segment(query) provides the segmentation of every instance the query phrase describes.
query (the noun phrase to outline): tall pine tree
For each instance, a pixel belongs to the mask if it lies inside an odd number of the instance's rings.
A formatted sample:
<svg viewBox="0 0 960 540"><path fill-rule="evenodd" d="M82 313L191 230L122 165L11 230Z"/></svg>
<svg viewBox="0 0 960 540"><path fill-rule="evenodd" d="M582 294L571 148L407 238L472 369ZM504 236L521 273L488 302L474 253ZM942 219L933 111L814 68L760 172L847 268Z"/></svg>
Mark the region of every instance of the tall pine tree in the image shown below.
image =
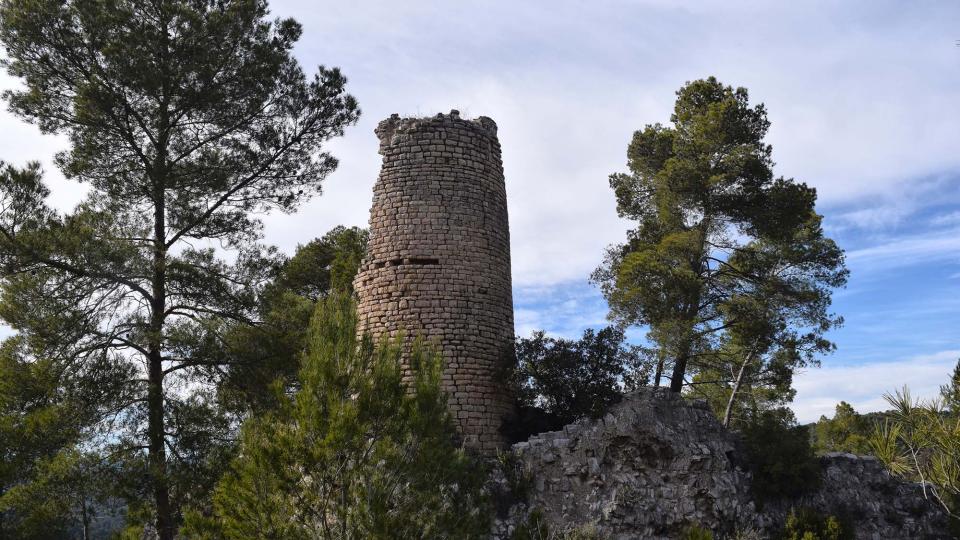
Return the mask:
<svg viewBox="0 0 960 540"><path fill-rule="evenodd" d="M115 453L143 459L145 485L134 487L148 492L157 532L163 540L174 537L179 505L188 495L175 489L178 466L196 467L224 426L207 414L204 387L219 375L220 367L207 353L217 345L224 322L254 323L254 299L271 265L271 251L257 244L261 226L256 215L273 210L289 212L320 190L320 182L338 163L320 145L356 121L359 111L339 70L321 67L310 79L290 53L302 30L293 19L270 21L265 0L4 0L0 5L0 39L6 48L8 73L22 81L24 88L4 94L12 111L45 132L67 135L71 147L56 157L64 175L90 185L89 196L72 213L60 215L45 204L47 193L36 167L5 171L0 182L0 265L3 271L0 316L33 341L36 357L68 359L70 363L112 362L133 366L126 387L135 395L118 414ZM229 262L218 257L215 245L236 252Z"/></svg>
<svg viewBox="0 0 960 540"><path fill-rule="evenodd" d="M847 275L842 251L822 232L820 216L815 213L816 190L791 179L773 177L770 146L763 141L769 125L764 105L750 106L746 89L734 89L710 78L689 83L679 90L670 126L650 125L635 133L628 150L629 172L610 176L619 215L637 222L624 244L610 248L604 264L593 275L609 301L612 318L623 324L648 325L651 339L673 360L671 389L678 393L687 382L686 375L720 350L738 351L730 379L734 397L744 380L736 374L749 374L757 361L781 361L787 357L793 366L814 360L816 354L832 348L822 335L841 320L828 313L832 288L844 285Z"/></svg>

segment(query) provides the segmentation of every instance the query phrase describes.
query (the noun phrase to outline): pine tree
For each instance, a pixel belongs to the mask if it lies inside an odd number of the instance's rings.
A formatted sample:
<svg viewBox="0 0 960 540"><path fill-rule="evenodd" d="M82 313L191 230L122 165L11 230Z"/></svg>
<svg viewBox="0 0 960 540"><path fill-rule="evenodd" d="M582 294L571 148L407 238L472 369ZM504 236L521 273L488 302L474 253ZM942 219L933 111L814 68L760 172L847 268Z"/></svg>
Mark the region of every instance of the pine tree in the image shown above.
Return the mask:
<svg viewBox="0 0 960 540"><path fill-rule="evenodd" d="M309 323L318 301L332 292L352 293L352 283L366 249L367 230L337 226L318 239L298 247L294 255L279 266L276 275L259 296L256 309L259 323L255 325L234 325L226 334L218 352L223 355L224 377L218 386L218 400L243 418L250 414L261 414L276 405L275 384L289 391L295 389L301 358L305 349Z"/></svg>
<svg viewBox="0 0 960 540"><path fill-rule="evenodd" d="M369 337L357 338L355 305L349 295L338 293L320 301L311 324L308 349L300 373L300 390L291 398L281 397L281 408L244 424L238 457L215 491L213 516L191 515L185 532L192 537L357 539L364 538L482 538L488 534L488 507L483 491L484 469L455 444L456 434L440 384L442 369L439 356L417 343L411 352L412 378L406 385L399 360L403 346L400 339L375 345Z"/></svg>
<svg viewBox="0 0 960 540"><path fill-rule="evenodd" d="M355 122L359 113L354 99L344 92L345 79L337 69L320 68L310 80L291 53L302 27L290 18L269 22L265 0L202 2L182 0L4 0L0 5L0 38L6 49L5 68L25 86L5 93L11 111L48 133L67 135L71 147L56 157L65 175L89 185L89 196L73 211L63 216L49 209L37 166L0 173L0 267L2 271L0 317L34 341L36 357L66 359L74 363L117 362L134 368L126 386L137 395L116 414L113 455L125 455L145 484L131 487L138 500L149 490L150 513L161 540L173 539L179 504L191 498L189 482L206 473L198 469L230 423L212 408L209 389L221 374L215 354L225 326L255 322L255 297L276 261L273 252L257 243L262 226L255 215L273 210L292 212L305 199L320 192L320 180L336 167L336 159L321 151L321 144ZM236 252L230 263L220 259L214 245Z"/></svg>
<svg viewBox="0 0 960 540"><path fill-rule="evenodd" d="M610 247L604 264L593 275L610 303L611 318L622 324L647 325L650 338L673 359L672 390L678 393L687 382L685 377L718 350L738 351L728 381L734 398L744 381L737 375L755 362L789 359L795 366L815 361L816 355L833 347L821 336L842 321L828 313L831 289L845 284L847 273L842 250L822 234L821 217L814 212L815 190L793 180L773 177L770 146L762 141L770 124L763 105L750 106L746 89L724 86L714 78L690 82L678 91L671 126L652 124L635 133L628 150L629 173L610 176L619 215L638 222L623 245Z"/></svg>

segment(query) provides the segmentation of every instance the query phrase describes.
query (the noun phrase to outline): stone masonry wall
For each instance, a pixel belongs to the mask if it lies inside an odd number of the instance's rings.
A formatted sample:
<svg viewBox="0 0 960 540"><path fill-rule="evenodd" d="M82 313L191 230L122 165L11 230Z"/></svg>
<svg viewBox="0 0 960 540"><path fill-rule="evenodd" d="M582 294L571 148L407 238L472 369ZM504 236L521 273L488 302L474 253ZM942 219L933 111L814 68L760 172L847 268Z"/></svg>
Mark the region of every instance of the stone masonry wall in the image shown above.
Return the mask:
<svg viewBox="0 0 960 540"><path fill-rule="evenodd" d="M719 538L730 538L737 531L754 531L757 538L777 538L790 507L806 506L825 514L839 515L851 522L857 539L948 539L947 522L943 509L924 497L922 486L893 478L875 458L840 454L822 456L823 482L819 490L799 500L768 504L760 511L750 495L751 478L736 435L723 428L705 403L689 402L670 392L643 389L628 396L600 420L573 423L560 431L540 434L512 448L516 460L531 480L526 500L510 509L496 524L494 537L505 538L537 508L554 531L590 528L610 540L681 538L687 527L694 524L710 529Z"/></svg>
<svg viewBox="0 0 960 540"><path fill-rule="evenodd" d="M489 455L504 445L499 425L512 411L512 401L499 377L502 365L512 347L514 330L506 192L496 125L490 118L462 120L457 111L428 118L401 118L395 114L376 127L383 163L375 188L370 218L370 236L367 254L355 281L360 329L379 337L403 333L408 342L419 334L439 345L445 362L444 387L450 395L450 406L466 445Z"/></svg>

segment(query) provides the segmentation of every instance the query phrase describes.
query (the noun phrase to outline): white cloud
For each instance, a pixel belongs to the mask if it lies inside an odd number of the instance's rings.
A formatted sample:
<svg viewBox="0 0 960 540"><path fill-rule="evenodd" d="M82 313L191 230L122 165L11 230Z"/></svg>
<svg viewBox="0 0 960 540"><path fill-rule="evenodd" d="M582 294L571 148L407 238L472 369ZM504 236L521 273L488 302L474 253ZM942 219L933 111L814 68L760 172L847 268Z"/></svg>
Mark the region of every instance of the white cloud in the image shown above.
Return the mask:
<svg viewBox="0 0 960 540"><path fill-rule="evenodd" d="M939 386L946 383L960 355L960 350L945 350L936 353L911 357L893 361L872 363L853 366L833 366L826 364L820 368L808 370L794 377L794 384L797 394L792 406L800 423L815 422L822 414L832 418L836 404L842 400L847 401L860 413L886 410L890 408L883 398L883 394L908 386L914 397L928 399L936 396L939 391Z"/></svg>
<svg viewBox="0 0 960 540"><path fill-rule="evenodd" d="M960 225L960 210L938 215L931 219L930 223L935 226L953 226Z"/></svg>
<svg viewBox="0 0 960 540"><path fill-rule="evenodd" d="M891 238L869 247L850 251L846 254L848 261L858 270L882 269L887 270L900 267L925 263L941 260L960 260L960 229L955 228L939 231Z"/></svg>
<svg viewBox="0 0 960 540"><path fill-rule="evenodd" d="M267 236L280 244L304 241L338 220L364 223L379 160L371 131L376 122L392 113L427 114L457 108L467 115L490 115L500 126L509 195L515 284L554 284L585 277L599 263L604 245L622 240L627 224L616 218L606 175L623 169L630 133L648 123L668 121L675 91L684 81L716 73L726 83L749 87L754 102L766 102L772 123L770 138L779 172L817 186L823 205L854 205L879 196L884 204L875 211L854 208L845 218L862 229L896 221L913 210L905 205L924 177L959 168L960 102L954 98L960 75L956 69L955 20L960 8L944 4L906 12L892 5L877 2L756 5L751 2L643 2L637 3L556 1L549 5L497 1L469 5L430 0L415 2L368 1L316 10L313 3L292 0L273 2L274 13L302 19L306 28L299 54L306 64L323 62L342 66L367 116L336 148L343 167L331 177L327 194L309 207L308 217L271 221Z"/></svg>
<svg viewBox="0 0 960 540"><path fill-rule="evenodd" d="M304 23L305 34L296 52L305 65L341 65L365 113L362 121L329 147L342 163L326 184L326 193L294 215L267 218L266 239L289 251L337 224L364 225L380 160L372 128L391 113L426 114L457 108L467 116L488 115L499 123L509 193L515 282L519 285L552 284L583 278L599 263L604 245L622 240L627 224L616 218L606 175L623 169L630 133L648 123L668 121L675 91L684 81L712 74L729 84L748 86L755 102L766 102L773 124L769 137L780 172L817 186L824 205L856 202L880 194L895 202L915 187L913 179L960 167L960 107L955 24L960 5L928 4L906 11L894 4L873 1L758 4L754 2L583 2L564 0L549 3L496 1L470 4L430 0L407 2L376 0L323 5L301 0L271 1L274 16L292 16ZM4 113L0 117L0 158L17 162L42 158L54 182L58 207L71 207L85 190L61 179L50 164L53 152L66 146L62 140L43 136ZM866 224L882 221L883 213L865 212L848 217ZM15 84L5 77L0 86Z"/></svg>
<svg viewBox="0 0 960 540"><path fill-rule="evenodd" d="M549 336L573 339L580 337L585 329L592 328L599 329L610 324L606 319L607 307L605 302L597 289L581 280L547 286L527 287L515 287L514 299L517 307L515 311L515 323L516 335L527 337L535 330L545 330Z"/></svg>

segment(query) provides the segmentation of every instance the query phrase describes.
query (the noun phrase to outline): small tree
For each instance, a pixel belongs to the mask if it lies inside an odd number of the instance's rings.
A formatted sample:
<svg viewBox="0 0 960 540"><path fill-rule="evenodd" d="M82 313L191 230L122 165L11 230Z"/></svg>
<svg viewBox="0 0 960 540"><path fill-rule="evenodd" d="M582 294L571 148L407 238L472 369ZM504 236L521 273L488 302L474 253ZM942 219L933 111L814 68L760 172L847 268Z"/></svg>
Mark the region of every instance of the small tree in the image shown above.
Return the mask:
<svg viewBox="0 0 960 540"><path fill-rule="evenodd" d="M742 356L737 366L747 366L786 347L797 364L811 361L814 354L830 349L820 336L841 321L828 313L831 288L844 285L847 275L842 251L822 232L820 216L814 211L815 190L793 180L773 177L770 146L762 141L769 126L764 105L750 106L746 89L724 86L713 77L689 83L678 91L671 127L653 124L635 133L627 152L629 173L610 176L619 215L638 222L623 245L610 247L604 264L593 275L609 301L612 318L624 324L648 325L651 339L673 360L672 391L679 392L685 384L688 370L697 371L702 360L727 343ZM733 369L733 399L738 393L739 373L749 373L747 369Z"/></svg>
<svg viewBox="0 0 960 540"><path fill-rule="evenodd" d="M866 454L870 452L869 436L871 435L873 427L871 422L865 417L856 412L854 408L842 400L836 407L833 419L822 416L814 426L815 449L819 452L847 452L857 454Z"/></svg>
<svg viewBox="0 0 960 540"><path fill-rule="evenodd" d="M132 396L126 387L129 367L105 357L96 362L77 364L57 358L37 358L32 354L30 340L25 335L15 335L0 344L0 482L0 538L51 538L67 536L67 531L88 526L91 504L103 496L107 486L112 483L104 472L108 464L80 452L79 447L102 444L101 432L92 428L98 418L119 410Z"/></svg>
<svg viewBox="0 0 960 540"><path fill-rule="evenodd" d="M516 342L517 366L511 377L522 409L536 408L544 412L550 419L548 424L555 429L582 417L596 418L602 415L610 405L619 401L624 393L646 384L649 377L648 352L639 347L626 344L623 331L613 326L597 331L587 329L580 340L548 338L543 331L534 332L530 338L518 338Z"/></svg>
<svg viewBox="0 0 960 540"><path fill-rule="evenodd" d="M783 408L762 411L745 422L742 429L744 442L749 456L749 462L753 472L752 490L761 504L767 501L788 498L795 498L818 488L821 482L821 467L813 451L807 426L797 425L793 413L788 409Z"/></svg>
<svg viewBox="0 0 960 540"><path fill-rule="evenodd" d="M349 296L339 293L321 301L311 324L308 352L300 372L300 389L293 398L282 397L280 410L245 423L238 458L218 486L214 498L215 515L205 518L195 514L188 522L187 533L193 537L217 534L229 538L321 538L325 539L378 538L482 538L488 534L488 506L482 490L486 472L455 443L456 434L440 384L442 369L439 356L417 343L410 354L413 378L409 387L404 383L400 365L402 341L398 339L375 346L369 337L357 338L355 306Z"/></svg>
<svg viewBox="0 0 960 540"><path fill-rule="evenodd" d="M762 412L785 407L793 398L796 392L792 387L794 364L789 356L784 354L764 356L747 353L732 345L727 344L700 359L698 371L689 384L688 391L691 396L706 399L725 427L739 427Z"/></svg>
<svg viewBox="0 0 960 540"><path fill-rule="evenodd" d="M231 410L242 416L252 413L260 414L277 405L275 385L290 391L295 389L301 359L305 350L310 319L316 308L317 302L332 292L351 293L353 280L366 249L367 230L337 226L321 237L297 248L294 256L280 264L272 281L264 287L257 301L257 325L233 324L224 334L224 339L213 353L221 356L225 376L218 386L219 399Z"/></svg>

